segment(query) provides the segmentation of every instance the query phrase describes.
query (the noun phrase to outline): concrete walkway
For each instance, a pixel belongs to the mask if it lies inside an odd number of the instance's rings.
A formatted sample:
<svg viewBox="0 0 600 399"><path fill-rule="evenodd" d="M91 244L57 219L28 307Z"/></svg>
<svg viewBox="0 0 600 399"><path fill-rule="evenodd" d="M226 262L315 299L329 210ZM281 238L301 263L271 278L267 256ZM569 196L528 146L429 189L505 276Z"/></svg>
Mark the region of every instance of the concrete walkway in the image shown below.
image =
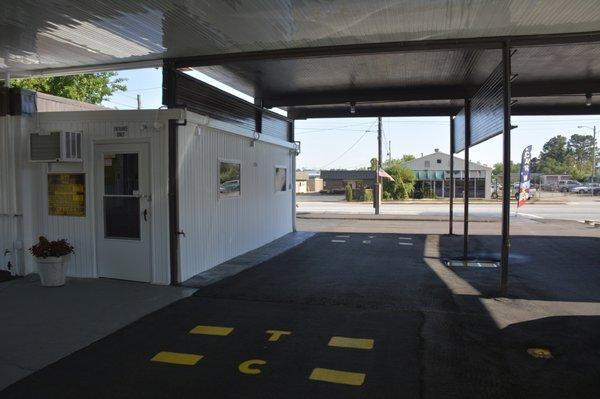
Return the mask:
<svg viewBox="0 0 600 399"><path fill-rule="evenodd" d="M292 232L272 242L227 261L193 277L181 284L184 286L198 288L206 286L226 278L237 274L281 254L290 249L302 243L314 235L314 233L305 231L299 232Z"/></svg>
<svg viewBox="0 0 600 399"><path fill-rule="evenodd" d="M41 286L37 274L29 276L0 284L0 302L3 308L0 317L0 390L14 382L110 334L142 317L171 303L192 294L195 290L190 288L162 286L108 279L69 279L64 287L47 288Z"/></svg>

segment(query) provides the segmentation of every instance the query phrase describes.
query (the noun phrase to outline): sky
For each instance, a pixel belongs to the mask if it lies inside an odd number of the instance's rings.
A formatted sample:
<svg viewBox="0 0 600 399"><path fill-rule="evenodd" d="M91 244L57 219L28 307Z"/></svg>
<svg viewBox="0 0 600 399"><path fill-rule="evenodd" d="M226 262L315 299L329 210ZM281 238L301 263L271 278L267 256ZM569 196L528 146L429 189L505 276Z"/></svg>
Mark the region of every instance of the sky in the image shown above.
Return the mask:
<svg viewBox="0 0 600 399"><path fill-rule="evenodd" d="M301 143L301 153L297 159L297 167L309 169L333 169L338 168L351 169L369 165L369 160L377 155L377 118L339 118L337 119L323 119L301 120L295 122L296 137ZM383 119L384 146L383 153L386 158L390 140L392 158L399 158L406 153L417 157L432 153L436 148L443 152L449 153L449 117L395 117ZM538 156L545 142L552 137L560 134L568 138L573 134L592 134L590 129L577 129L580 125L592 127L596 124L600 130L600 115L595 116L574 116L512 117L512 124L519 126L511 132L511 159L515 162L520 162L521 153L527 145L533 145L532 152L534 156ZM127 91L113 95L108 101L103 102L104 106L121 109L136 109L136 95L141 95L142 108L156 109L162 105L162 72L160 68L152 68L124 71L120 71L119 76L126 79ZM470 160L491 166L502 161L502 135L470 148ZM191 75L250 101L253 99L236 91L200 73L192 72Z"/></svg>

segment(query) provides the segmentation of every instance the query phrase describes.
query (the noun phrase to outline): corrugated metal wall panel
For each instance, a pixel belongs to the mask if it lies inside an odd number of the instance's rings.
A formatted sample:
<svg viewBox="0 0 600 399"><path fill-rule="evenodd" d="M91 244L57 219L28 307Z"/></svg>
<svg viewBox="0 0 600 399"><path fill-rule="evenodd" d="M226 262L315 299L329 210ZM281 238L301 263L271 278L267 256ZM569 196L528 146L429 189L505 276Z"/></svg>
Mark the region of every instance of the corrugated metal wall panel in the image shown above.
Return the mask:
<svg viewBox="0 0 600 399"><path fill-rule="evenodd" d="M290 131L290 123L287 121L265 112L262 116L262 134L270 135L271 136L276 137L285 141L290 141L289 133Z"/></svg>
<svg viewBox="0 0 600 399"><path fill-rule="evenodd" d="M185 280L224 261L265 244L291 231L292 227L291 155L288 149L258 141L252 148L249 139L210 128L203 128L200 136L194 134L195 125L179 128L179 225L186 235L180 237L180 279ZM236 160L241 162L241 196L234 198L218 198L218 167L219 159ZM275 192L275 166L286 166L288 188L286 192Z"/></svg>
<svg viewBox="0 0 600 399"><path fill-rule="evenodd" d="M176 77L177 86L176 89L177 96L175 100L176 104L181 105L195 112L209 116L215 119L234 124L251 131L255 131L256 108L251 104L193 78L177 72Z"/></svg>
<svg viewBox="0 0 600 399"><path fill-rule="evenodd" d="M208 116L216 120L232 124L252 132L259 131L263 134L289 141L292 122L286 118L273 112L271 112L209 85L192 77L177 71L171 73L167 70L164 78L166 82L175 79L176 85L174 93L167 90L163 91L163 103L171 105L183 106L193 112ZM170 98L173 94L176 98ZM260 121L256 119L260 117ZM260 126L256 125L260 122Z"/></svg>
<svg viewBox="0 0 600 399"><path fill-rule="evenodd" d="M470 145L475 145L484 141L502 132L504 120L503 93L503 66L501 62L494 70L471 99L471 136Z"/></svg>
<svg viewBox="0 0 600 399"><path fill-rule="evenodd" d="M462 152L465 148L466 143L465 136L465 129L466 125L465 116L465 110L464 108L455 116L454 120L454 149L455 153Z"/></svg>

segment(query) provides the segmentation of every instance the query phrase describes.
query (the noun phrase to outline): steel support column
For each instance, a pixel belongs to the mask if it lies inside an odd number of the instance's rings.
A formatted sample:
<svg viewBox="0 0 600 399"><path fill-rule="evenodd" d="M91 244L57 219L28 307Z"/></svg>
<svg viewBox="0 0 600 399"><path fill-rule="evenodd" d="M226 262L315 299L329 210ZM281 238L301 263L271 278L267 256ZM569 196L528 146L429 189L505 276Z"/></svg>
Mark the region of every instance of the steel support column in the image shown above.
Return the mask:
<svg viewBox="0 0 600 399"><path fill-rule="evenodd" d="M296 166L296 161L297 153L294 149L294 153L292 155L291 181L292 183L292 231L295 232L297 231L297 227L296 212L297 214L296 205L296 172L295 174ZM294 122L291 122L290 131L290 136L291 142L295 142L295 126Z"/></svg>
<svg viewBox="0 0 600 399"><path fill-rule="evenodd" d="M471 104L469 99L465 99L465 149L464 172L464 218L463 241L463 257L466 261L468 257L469 243L469 192L470 186L469 177L469 150L471 138Z"/></svg>
<svg viewBox="0 0 600 399"><path fill-rule="evenodd" d="M510 45L505 41L502 52L503 72L503 115L504 119L503 126L503 190L502 213L502 237L501 260L501 272L500 295L506 296L508 291L508 269L510 242L510 232L509 228L510 216L510 164L511 156L510 152L511 140L511 114L510 110L511 98L510 84L511 74L511 62Z"/></svg>
<svg viewBox="0 0 600 399"><path fill-rule="evenodd" d="M449 234L453 235L453 212L454 190L454 154L455 150L454 139L455 134L454 121L453 117L450 117L450 168L449 205Z"/></svg>
<svg viewBox="0 0 600 399"><path fill-rule="evenodd" d="M379 169L382 168L382 118L378 116L378 158L376 176L377 191L376 189L375 215L379 215L380 213L382 194L382 180L379 174Z"/></svg>

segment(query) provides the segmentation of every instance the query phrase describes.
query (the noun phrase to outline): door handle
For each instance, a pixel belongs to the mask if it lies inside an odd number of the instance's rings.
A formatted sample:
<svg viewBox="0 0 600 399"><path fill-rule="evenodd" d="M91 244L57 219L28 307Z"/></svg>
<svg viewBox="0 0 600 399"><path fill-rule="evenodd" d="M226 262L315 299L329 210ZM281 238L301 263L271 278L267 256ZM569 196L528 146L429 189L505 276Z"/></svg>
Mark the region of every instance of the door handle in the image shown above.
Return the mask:
<svg viewBox="0 0 600 399"><path fill-rule="evenodd" d="M144 221L147 221L148 211L146 208L143 212L143 215Z"/></svg>

